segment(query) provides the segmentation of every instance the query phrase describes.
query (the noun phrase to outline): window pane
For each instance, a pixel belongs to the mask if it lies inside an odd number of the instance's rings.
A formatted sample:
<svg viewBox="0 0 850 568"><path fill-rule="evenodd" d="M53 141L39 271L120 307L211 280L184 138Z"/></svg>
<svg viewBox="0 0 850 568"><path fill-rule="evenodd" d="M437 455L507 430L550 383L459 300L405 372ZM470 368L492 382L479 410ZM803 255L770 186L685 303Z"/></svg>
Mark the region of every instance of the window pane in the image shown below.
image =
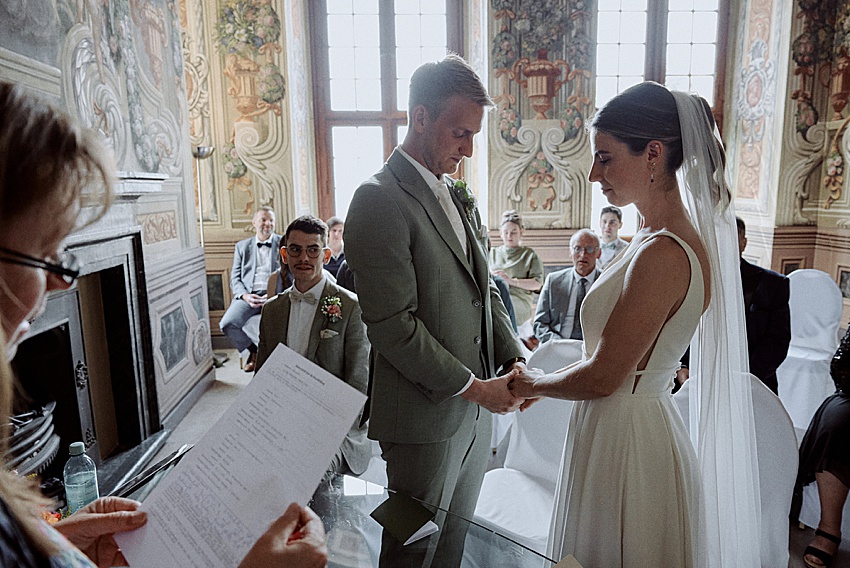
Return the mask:
<svg viewBox="0 0 850 568"><path fill-rule="evenodd" d="M677 45L668 45L666 52L666 75L686 75L690 73L691 51L691 46L688 44L679 44Z"/></svg>
<svg viewBox="0 0 850 568"><path fill-rule="evenodd" d="M351 79L332 79L330 81L331 107L334 110L338 110L342 111L349 110L356 110L355 95L355 82Z"/></svg>
<svg viewBox="0 0 850 568"><path fill-rule="evenodd" d="M619 70L619 74L624 75L638 75L643 76L645 67L645 46L641 44L624 45L620 46Z"/></svg>
<svg viewBox="0 0 850 568"><path fill-rule="evenodd" d="M328 14L353 14L352 0L327 0L327 10Z"/></svg>
<svg viewBox="0 0 850 568"><path fill-rule="evenodd" d="M620 12L600 12L598 15L598 30L597 43L618 43L620 35Z"/></svg>
<svg viewBox="0 0 850 568"><path fill-rule="evenodd" d="M426 14L446 14L446 1L430 0L420 0L420 7L421 13Z"/></svg>
<svg viewBox="0 0 850 568"><path fill-rule="evenodd" d="M354 51L350 48L329 48L329 73L331 79L353 79L355 66L354 63Z"/></svg>
<svg viewBox="0 0 850 568"><path fill-rule="evenodd" d="M633 11L647 11L647 0L622 0L621 4L621 8L624 12Z"/></svg>
<svg viewBox="0 0 850 568"><path fill-rule="evenodd" d="M719 4L718 0L694 0L694 9L702 11L719 11Z"/></svg>
<svg viewBox="0 0 850 568"><path fill-rule="evenodd" d="M397 127L397 143L400 144L403 142L408 130L408 125L403 125L405 126L401 126Z"/></svg>
<svg viewBox="0 0 850 568"><path fill-rule="evenodd" d="M668 7L669 11L689 11L693 10L694 6L694 0L669 0Z"/></svg>
<svg viewBox="0 0 850 568"><path fill-rule="evenodd" d="M714 84L715 82L713 74L709 76L695 76L691 77L691 90L699 94L713 107L714 103L713 97L714 93Z"/></svg>
<svg viewBox="0 0 850 568"><path fill-rule="evenodd" d="M616 77L598 77L596 81L596 99L595 103L597 108L601 107L606 102L612 98L617 94L617 87L618 81Z"/></svg>
<svg viewBox="0 0 850 568"><path fill-rule="evenodd" d="M447 44L446 27L446 17L443 15L423 15L421 18L421 29L422 45L433 46L441 46L445 48Z"/></svg>
<svg viewBox="0 0 850 568"><path fill-rule="evenodd" d="M395 19L396 43L397 46L420 46L420 26L419 17L414 15L397 15Z"/></svg>
<svg viewBox="0 0 850 568"><path fill-rule="evenodd" d="M674 12L670 11L668 18L668 28L667 39L668 43L688 43L692 42L693 16L693 12Z"/></svg>
<svg viewBox="0 0 850 568"><path fill-rule="evenodd" d="M644 81L644 77L642 73L641 75L629 76L620 76L618 84L618 92L621 92L626 89L632 86Z"/></svg>
<svg viewBox="0 0 850 568"><path fill-rule="evenodd" d="M380 53L378 48L364 48L358 47L353 50L355 62L355 77L359 78L376 79L380 79Z"/></svg>
<svg viewBox="0 0 850 568"><path fill-rule="evenodd" d="M715 68L715 46L712 44L700 44L693 46L692 50L691 67L691 74L700 75L713 75Z"/></svg>
<svg viewBox="0 0 850 568"><path fill-rule="evenodd" d="M619 11L621 6L620 5L620 0L598 0L598 11Z"/></svg>
<svg viewBox="0 0 850 568"><path fill-rule="evenodd" d="M380 79L355 79L355 85L357 110L373 110L377 111L381 110L381 102Z"/></svg>
<svg viewBox="0 0 850 568"><path fill-rule="evenodd" d="M396 108L402 110L408 110L409 102L409 78L404 78L396 80L397 97Z"/></svg>
<svg viewBox="0 0 850 568"><path fill-rule="evenodd" d="M623 12L622 17L621 26L620 43L626 44L641 43L646 42L647 16L645 12Z"/></svg>
<svg viewBox="0 0 850 568"><path fill-rule="evenodd" d="M354 31L353 16L349 15L328 15L328 42L331 47L351 47L354 43Z"/></svg>
<svg viewBox="0 0 850 568"><path fill-rule="evenodd" d="M399 47L396 51L397 61L396 59L397 77L409 79L412 75L413 71L421 64L421 50L417 47Z"/></svg>
<svg viewBox="0 0 850 568"><path fill-rule="evenodd" d="M377 15L355 15L353 18L353 24L356 31L352 44L356 46L371 47L377 47L380 45L379 30L379 19Z"/></svg>
<svg viewBox="0 0 850 568"><path fill-rule="evenodd" d="M378 0L354 0L354 13L361 14L368 14L377 15L379 12Z"/></svg>
<svg viewBox="0 0 850 568"><path fill-rule="evenodd" d="M419 0L395 0L395 14L420 14L420 4Z"/></svg>
<svg viewBox="0 0 850 568"><path fill-rule="evenodd" d="M667 73L665 84L669 89L687 92L691 92L690 79L689 75L674 75Z"/></svg>
<svg viewBox="0 0 850 568"><path fill-rule="evenodd" d="M694 12L693 35L693 41L696 43L715 43L717 35L717 21L718 17L716 12Z"/></svg>
<svg viewBox="0 0 850 568"><path fill-rule="evenodd" d="M364 127L333 127L331 132L332 138L333 160L333 175L336 215L345 218L353 194L359 184L377 171L383 163L383 139L381 126L366 126Z"/></svg>
<svg viewBox="0 0 850 568"><path fill-rule="evenodd" d="M597 56L596 71L598 76L612 76L617 75L619 56L619 46L615 44L611 45L597 45Z"/></svg>

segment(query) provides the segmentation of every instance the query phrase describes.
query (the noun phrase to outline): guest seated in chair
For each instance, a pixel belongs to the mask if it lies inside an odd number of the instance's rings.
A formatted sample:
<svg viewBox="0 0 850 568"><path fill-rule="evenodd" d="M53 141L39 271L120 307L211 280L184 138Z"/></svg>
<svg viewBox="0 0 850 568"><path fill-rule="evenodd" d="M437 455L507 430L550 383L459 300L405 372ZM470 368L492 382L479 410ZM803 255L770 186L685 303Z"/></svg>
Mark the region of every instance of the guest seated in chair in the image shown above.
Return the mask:
<svg viewBox="0 0 850 568"><path fill-rule="evenodd" d="M534 333L541 343L554 339L583 339L580 316L581 306L586 293L600 274L597 263L601 253L599 239L590 229L583 229L576 232L570 240L570 249L574 266L566 269L551 273L546 277L540 296L534 318Z"/></svg>
<svg viewBox="0 0 850 568"><path fill-rule="evenodd" d="M541 259L532 248L521 246L521 240L524 230L521 217L516 210L508 210L503 213L500 229L503 244L489 250L489 264L491 273L501 278L508 284L517 324L521 325L532 318L534 311L534 293L540 290L544 274L544 268Z"/></svg>
<svg viewBox="0 0 850 568"><path fill-rule="evenodd" d="M327 226L320 219L310 216L301 216L287 227L281 252L282 260L293 275L294 285L264 304L262 311L256 369L259 370L277 346L282 343L362 392L367 393L369 345L357 297L329 280L322 266L332 254L327 245ZM371 458L371 446L366 437L367 428L358 416L329 467L325 479L329 479L336 473L349 473L359 475L365 471Z"/></svg>
<svg viewBox="0 0 850 568"><path fill-rule="evenodd" d="M830 373L837 389L836 393L825 400L815 414L801 443L799 470L796 484L794 509L798 512L804 486L816 480L821 510L820 520L814 541L804 551L804 563L811 568L831 567L833 558L841 543L842 515L850 485L850 330L847 331L831 363ZM791 517L796 518L796 512Z"/></svg>
<svg viewBox="0 0 850 568"><path fill-rule="evenodd" d="M267 289L269 278L279 267L278 252L280 244L280 235L274 234L275 222L274 210L264 205L255 212L252 222L256 235L236 243L230 281L233 300L221 320L220 328L239 352L247 351L251 354L243 368L246 372L254 371L256 359L257 347L243 329L245 325L252 316L259 314L267 298Z"/></svg>

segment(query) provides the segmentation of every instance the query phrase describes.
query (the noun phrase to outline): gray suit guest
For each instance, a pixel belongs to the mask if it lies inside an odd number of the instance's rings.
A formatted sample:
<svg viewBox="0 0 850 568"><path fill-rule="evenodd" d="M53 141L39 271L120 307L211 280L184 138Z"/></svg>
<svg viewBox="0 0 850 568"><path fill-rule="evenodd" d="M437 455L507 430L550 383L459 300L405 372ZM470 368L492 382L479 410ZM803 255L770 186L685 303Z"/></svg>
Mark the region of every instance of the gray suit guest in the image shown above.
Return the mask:
<svg viewBox="0 0 850 568"><path fill-rule="evenodd" d="M345 220L346 258L356 280L358 294L373 351L371 406L369 436L380 441L390 488L470 518L474 512L490 449L491 411L504 413L516 409L524 400L513 397L507 387L512 375L494 378L499 369L525 368L522 353L497 289L489 276L485 232L470 189L444 175L454 173L461 159L472 155L474 135L480 131L485 107L493 105L477 75L461 58L451 55L443 60L418 67L411 78L407 136L382 169L357 189ZM438 511L436 521L441 531L406 547L384 531L380 562L382 567L460 566L467 524Z"/></svg>
<svg viewBox="0 0 850 568"><path fill-rule="evenodd" d="M548 275L541 290L533 324L535 336L543 343L552 339L584 339L581 326L580 311L584 297L597 278L600 272L596 265L600 254L599 239L590 230L582 229L574 234L570 242L570 249L574 266Z"/></svg>
<svg viewBox="0 0 850 568"><path fill-rule="evenodd" d="M369 346L357 296L331 282L325 275L322 268L323 260L331 254L325 244L327 229L324 223L315 217L305 216L294 220L287 229L282 252L295 280L294 285L266 302L262 309L256 369L259 370L279 343L285 344L322 368L364 393L367 389ZM366 428L358 415L327 471L326 479L335 473L362 474L368 466L371 456L371 445L366 436ZM338 310L329 306L336 305L335 299L339 301Z"/></svg>
<svg viewBox="0 0 850 568"><path fill-rule="evenodd" d="M220 328L239 352L250 351L250 356L243 368L246 372L254 371L257 347L243 329L247 321L253 316L259 314L267 298L267 286L270 275L280 268L278 252L281 236L274 233L275 215L271 207L263 206L255 212L252 222L256 232L255 236L241 241L236 244L230 282L233 300L221 320Z"/></svg>

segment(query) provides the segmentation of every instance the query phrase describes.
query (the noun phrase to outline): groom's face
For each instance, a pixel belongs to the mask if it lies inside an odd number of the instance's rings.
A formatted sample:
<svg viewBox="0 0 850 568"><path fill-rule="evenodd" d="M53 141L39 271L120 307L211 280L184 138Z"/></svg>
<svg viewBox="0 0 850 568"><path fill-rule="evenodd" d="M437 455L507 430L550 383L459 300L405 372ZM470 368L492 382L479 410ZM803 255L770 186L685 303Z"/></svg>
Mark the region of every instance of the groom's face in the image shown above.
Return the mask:
<svg viewBox="0 0 850 568"><path fill-rule="evenodd" d="M443 174L453 174L464 157L470 157L473 152L473 138L481 129L484 110L478 103L460 95L453 95L446 101L442 110L435 118L422 107L419 116L414 125L421 134L423 141L422 156L426 167L437 177Z"/></svg>

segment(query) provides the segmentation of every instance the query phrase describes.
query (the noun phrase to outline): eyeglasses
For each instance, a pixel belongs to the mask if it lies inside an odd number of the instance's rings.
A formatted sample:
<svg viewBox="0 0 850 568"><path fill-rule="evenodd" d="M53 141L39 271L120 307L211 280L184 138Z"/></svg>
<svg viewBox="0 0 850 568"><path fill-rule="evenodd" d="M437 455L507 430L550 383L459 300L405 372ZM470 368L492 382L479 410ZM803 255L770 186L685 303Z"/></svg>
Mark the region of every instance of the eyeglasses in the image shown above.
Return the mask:
<svg viewBox="0 0 850 568"><path fill-rule="evenodd" d="M592 245L584 247L578 246L572 246L572 252L577 255L581 254L583 251L589 255L593 255L600 248Z"/></svg>
<svg viewBox="0 0 850 568"><path fill-rule="evenodd" d="M311 245L306 247L306 248L299 245L289 245L287 246L281 247L286 251L287 255L294 258L299 257L305 250L308 257L312 259L318 258L320 254L326 247L321 247L317 245Z"/></svg>
<svg viewBox="0 0 850 568"><path fill-rule="evenodd" d="M80 271L79 269L80 265L76 256L68 252L62 252L58 258L41 259L12 250L0 247L0 262L15 264L41 269L54 274L61 276L65 283L71 285L79 276Z"/></svg>

